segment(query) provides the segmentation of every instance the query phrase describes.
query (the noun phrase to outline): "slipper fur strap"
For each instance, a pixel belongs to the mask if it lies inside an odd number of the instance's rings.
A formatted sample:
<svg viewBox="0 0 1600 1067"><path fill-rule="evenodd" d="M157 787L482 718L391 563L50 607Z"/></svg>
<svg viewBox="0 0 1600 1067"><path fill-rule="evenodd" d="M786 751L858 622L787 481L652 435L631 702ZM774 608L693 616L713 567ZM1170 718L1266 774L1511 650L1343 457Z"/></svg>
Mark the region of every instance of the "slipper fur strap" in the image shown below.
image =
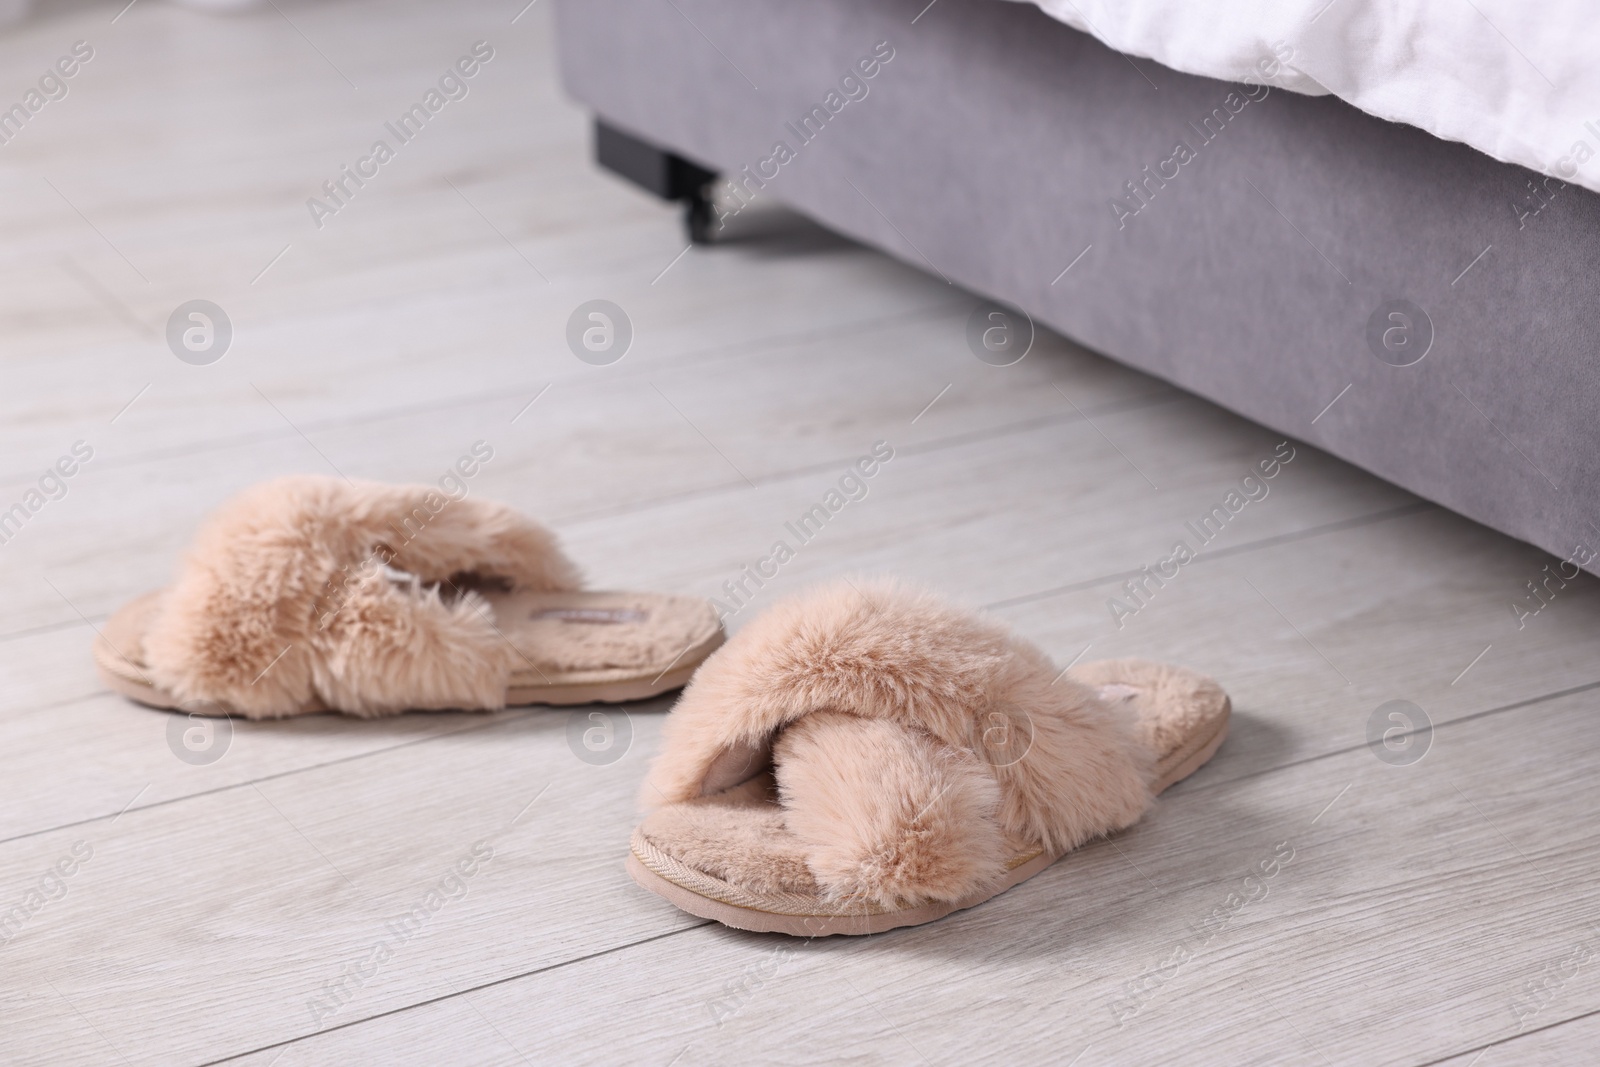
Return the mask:
<svg viewBox="0 0 1600 1067"><path fill-rule="evenodd" d="M143 652L152 680L184 700L205 700L255 716L289 715L316 702L356 714L379 714L403 708L495 708L503 706L510 673L522 658L498 632L484 600L470 591L445 599L439 589L470 575L517 589L561 590L578 588L579 575L547 529L500 503L447 496L431 486L397 486L316 476L293 476L255 486L229 501L204 523L145 635Z"/></svg>

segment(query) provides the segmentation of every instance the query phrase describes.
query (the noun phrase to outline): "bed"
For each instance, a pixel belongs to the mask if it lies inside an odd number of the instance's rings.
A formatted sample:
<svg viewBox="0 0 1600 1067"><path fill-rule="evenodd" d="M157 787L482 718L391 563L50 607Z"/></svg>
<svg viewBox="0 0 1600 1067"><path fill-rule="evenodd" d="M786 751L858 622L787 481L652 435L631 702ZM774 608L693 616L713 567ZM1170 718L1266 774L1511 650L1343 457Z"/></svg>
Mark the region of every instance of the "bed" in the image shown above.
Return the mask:
<svg viewBox="0 0 1600 1067"><path fill-rule="evenodd" d="M1249 23L1243 0L1222 4L1249 29L1215 56L1184 50L1172 0L1106 5L1044 0L1059 18L1030 3L971 0L584 0L560 5L556 19L566 88L597 115L601 160L663 195L687 200L696 237L714 237L718 217L747 198L770 197L1102 352L1349 461L1425 497L1598 574L1600 445L1590 427L1600 387L1592 356L1600 329L1600 163L1575 150L1581 140L1600 148L1600 91L1590 26L1562 34L1572 0L1541 16L1537 67L1510 38L1494 5L1462 3L1457 30L1480 18L1466 43L1423 33L1375 44L1355 0L1280 9L1316 22L1300 32ZM1408 53L1429 58L1450 92L1419 82ZM1338 60L1340 41L1350 54L1390 48L1363 67ZM1497 38L1509 49L1492 64L1483 55ZM1400 88L1373 73L1406 71Z"/></svg>

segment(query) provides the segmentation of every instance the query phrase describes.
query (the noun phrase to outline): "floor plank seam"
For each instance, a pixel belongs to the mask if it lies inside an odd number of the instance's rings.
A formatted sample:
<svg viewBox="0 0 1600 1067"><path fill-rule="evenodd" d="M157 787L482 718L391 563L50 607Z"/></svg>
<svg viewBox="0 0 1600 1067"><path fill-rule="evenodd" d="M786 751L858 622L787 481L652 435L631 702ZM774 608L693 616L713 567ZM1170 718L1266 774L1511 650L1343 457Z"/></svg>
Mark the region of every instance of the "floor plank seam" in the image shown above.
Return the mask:
<svg viewBox="0 0 1600 1067"><path fill-rule="evenodd" d="M1250 780L1368 748L1368 743L1364 742L1279 765L1254 771L1221 781L1209 783L1199 782L1192 778L1174 788L1168 795L1175 797L1206 791ZM1427 729L1436 731L1600 688L1600 680L1591 682L1528 698L1504 705L1469 713L1441 722L1432 723Z"/></svg>
<svg viewBox="0 0 1600 1067"><path fill-rule="evenodd" d="M670 506L698 499L710 499L728 492L748 489L749 483L731 481L601 509L544 519L548 525L558 528L627 515L644 514L656 508ZM1084 420L1081 414L1069 412L1036 417L984 431L973 431L902 448L898 455L929 455L985 440L995 440L1055 425L1067 425ZM1113 415L1156 407L1188 398L1188 394L1175 391L1161 391L1085 409L1092 415ZM821 472L832 472L850 457L834 458L756 478L756 487L778 485ZM0 633L0 644L80 625L82 620L62 621ZM1093 580L1092 585L1122 579L1139 572L1129 571ZM87 615L91 621L104 621L110 617L110 611ZM275 436L253 439L247 444L258 444L280 439ZM1032 595L1041 598L1062 590Z"/></svg>
<svg viewBox="0 0 1600 1067"><path fill-rule="evenodd" d="M1426 501L1419 501L1398 507L1231 546L1196 555L1195 562L1225 558L1296 542L1424 512L1439 510L1439 506ZM1142 573L1134 569L1109 573L1041 591L979 605L983 610L997 611L1128 579ZM0 644L85 625L81 619L49 623L0 634ZM842 460L835 460L810 466L758 481L758 485L773 484L819 472L836 470ZM656 503L671 502L748 487L741 483L730 482L723 486L695 490L677 497L653 498ZM580 517L548 520L551 526L573 525L592 520L593 516L612 517L610 513L594 512ZM1155 406L1172 398L1160 398L1148 403L1121 408L1117 412ZM91 623L103 622L111 617L108 611L85 616ZM615 514L629 514L648 509L652 502L648 500L634 509L619 511ZM937 449L916 451L907 446L901 454L927 454ZM1046 416L1032 422L1049 425L1041 420L1059 420L1062 416ZM1024 426L1018 432L1036 427ZM1069 423L1077 416L1066 416Z"/></svg>
<svg viewBox="0 0 1600 1067"><path fill-rule="evenodd" d="M1286 533L1196 554L1192 562L1222 559L1357 528L1428 512L1440 510L1439 506L1426 501L1417 501L1400 506ZM982 605L984 610L995 611L1037 602L1055 597L1129 579L1141 575L1143 570L1135 568Z"/></svg>
<svg viewBox="0 0 1600 1067"><path fill-rule="evenodd" d="M92 629L94 623L101 623L110 618L110 612L104 612L54 623L49 623L0 634L0 646L12 640L41 635L86 625L85 618Z"/></svg>
<svg viewBox="0 0 1600 1067"><path fill-rule="evenodd" d="M53 827L31 831L0 839L0 847L45 834L115 819L131 811L140 812L240 789L329 767L339 766L371 757L388 754L432 741L450 738L527 719L544 709L530 706L524 709L511 709L504 718L486 722L475 722L457 729L408 740L400 743L323 762L156 801L134 808L72 821ZM155 714L172 714L160 709L143 709Z"/></svg>
<svg viewBox="0 0 1600 1067"><path fill-rule="evenodd" d="M984 430L953 435L902 448L899 454L912 456L935 454L969 444L1022 434L1050 426L1086 421L1085 415L1114 415L1156 407L1190 398L1187 392L1163 390L1087 408L1085 412L1070 412L1045 415ZM547 518L547 525L558 528L627 515L635 515L693 500L711 499L728 492L749 488L751 483L731 481L600 509ZM836 470L847 458L835 457L828 460L789 469L754 479L756 488L781 484L820 472ZM180 448L102 464L103 469L126 467L191 453L193 445ZM1 644L78 624L64 620L0 634ZM300 436L297 432L289 435L255 435L232 442L205 444L209 448L242 447ZM1120 580L1138 572L1125 572L1091 583L1099 584L1107 580ZM102 621L110 617L109 611L88 615L89 619ZM1067 590L1063 588L1035 595L1037 599Z"/></svg>
<svg viewBox="0 0 1600 1067"><path fill-rule="evenodd" d="M702 920L680 928L585 955L496 979L474 986L337 1024L320 1030L231 1055L221 1059L194 1064L193 1067L215 1067L267 1051L291 1045L333 1032L434 1004L440 1003L520 979L551 972L572 965L600 958L715 924L712 920Z"/></svg>
<svg viewBox="0 0 1600 1067"><path fill-rule="evenodd" d="M550 385L584 387L642 380L648 376L694 369L723 360L756 362L786 354L789 348L843 336L851 337L924 320L928 314L942 310L950 302L944 302L891 316L822 329L691 351L636 370L621 371L602 380L584 372L551 378ZM299 429L309 433L351 429L434 412L448 411L507 398L507 388L499 388L377 410L348 417L299 422ZM222 450L300 438L297 429L264 431L188 441L178 445L100 461L95 469L117 470L192 455L195 449ZM0 481L0 491L32 485L33 478L19 475L15 482Z"/></svg>
<svg viewBox="0 0 1600 1067"><path fill-rule="evenodd" d="M1416 1063L1412 1067L1435 1067L1474 1053L1481 1054L1488 1049L1510 1044L1527 1037L1600 1015L1600 1008L1564 1019L1558 1020L1517 1033L1501 1039L1455 1052L1440 1058Z"/></svg>
<svg viewBox="0 0 1600 1067"><path fill-rule="evenodd" d="M643 514L653 509L750 489L752 482L730 480L726 482L627 503L547 519L551 526L569 526L621 516ZM1039 429L1085 421L1078 413L1066 412L1040 416L980 431L971 431L895 449L897 457L936 454L969 444L1023 434ZM832 472L849 463L853 456L838 456L826 460L757 477L751 480L756 488L778 485L821 472ZM1117 414L1159 406L1186 398L1187 394L1165 391L1089 408L1090 415Z"/></svg>
<svg viewBox="0 0 1600 1067"><path fill-rule="evenodd" d="M1 839L0 846L59 831L117 818L129 810L144 811L230 791L394 752L402 749L526 719L542 712L535 709L492 722L472 724L461 729L414 739L392 746L324 762L150 803L137 808L78 820ZM1169 797L1175 800L1182 797L1228 787L1284 771L1355 752L1367 746L1364 742L1215 782L1198 782L1191 778L1170 792ZM1468 714L1430 726L1431 730L1440 730L1600 688L1600 680L1591 682Z"/></svg>

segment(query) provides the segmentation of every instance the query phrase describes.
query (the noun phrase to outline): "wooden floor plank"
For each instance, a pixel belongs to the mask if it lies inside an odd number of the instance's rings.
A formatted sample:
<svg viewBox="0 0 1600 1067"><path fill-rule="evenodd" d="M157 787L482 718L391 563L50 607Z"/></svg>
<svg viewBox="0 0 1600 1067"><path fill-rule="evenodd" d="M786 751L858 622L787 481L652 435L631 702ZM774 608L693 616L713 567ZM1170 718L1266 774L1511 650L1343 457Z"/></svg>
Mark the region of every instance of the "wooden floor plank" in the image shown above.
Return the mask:
<svg viewBox="0 0 1600 1067"><path fill-rule="evenodd" d="M1258 679L1255 691L1234 689L1240 699L1239 726L1234 738L1205 775L1177 791L1180 796L1190 791L1207 792L1249 774L1246 783L1259 780L1264 767L1279 766L1316 755L1318 743L1323 751L1336 747L1356 748L1357 754L1370 758L1361 746L1368 708L1361 706L1342 717L1334 716L1326 706L1295 707L1283 706L1310 693L1326 692L1329 687L1325 678L1318 682L1317 672L1326 672L1328 667L1303 650L1285 649L1268 655L1268 662L1292 665L1295 672L1273 685L1267 678ZM296 794L319 788L312 784L328 774L361 795L381 795L392 778L410 779L414 774L386 769L395 761L417 760L419 766L435 767L428 778L448 787L460 781L461 773L437 769L433 756L424 750L412 749L369 756L353 766L322 768L292 776L277 788L292 788ZM148 812L130 811L120 822L138 816L170 824L164 838L178 833L199 812L213 810L217 798L210 796L163 806ZM242 735L269 747L269 735L287 733L304 750L314 750L325 744L319 730L308 737L295 737L301 724L281 724L290 727L281 733L276 726L246 728ZM349 832L361 836L384 833L392 814L384 805L374 811L354 813L361 826ZM580 897L587 894L593 871L584 868L571 879L562 879L556 871L543 876L548 887L552 882L563 882L560 891ZM26 858L44 842L64 837L60 834L44 834L17 844L25 847L21 853L7 851L11 866L27 870ZM322 725L333 737L361 732L362 738L370 738L371 732L363 729L377 724L352 724L326 718L311 721ZM493 730L477 730L470 737L481 758L497 758L505 748L492 741ZM536 712L529 715L527 729L540 731L542 736L549 734L553 723L561 721L561 714ZM1275 642L1281 647L1290 643L1283 634L1273 634L1259 611L1251 622L1262 627L1262 643L1269 646ZM1242 628L1237 626L1214 640L1209 655L1214 658L1224 656L1227 643L1238 638ZM603 866L607 856L613 864L621 846L619 837L593 854L596 864ZM282 948L297 957L313 951L301 935L287 940ZM129 709L112 707L105 710L120 721L136 721ZM500 781L491 776L485 783L493 797L505 791ZM227 773L250 775L255 770L246 759ZM1354 539L1379 527L1362 527L1336 536ZM468 734L434 743L459 745L468 744ZM641 729L637 743L650 751L647 729ZM1302 624L1313 633L1321 634L1317 622L1302 618ZM1364 552L1369 546L1358 543L1345 551L1349 556ZM636 715L635 722L650 727L655 724L652 718ZM1412 543L1437 543L1435 538L1411 537ZM548 744L537 758L552 763ZM158 752L154 736L144 746L152 753ZM1184 610L1176 600L1168 610L1171 615ZM272 901L270 914L281 915L281 906ZM337 949L330 949L323 958L338 960ZM1436 707L1433 713L1442 723L1448 716ZM1443 751L1447 734L1441 729L1438 743ZM1593 699L1593 693L1568 699L1581 701ZM1571 750L1580 759L1586 751L1580 746ZM400 721L405 722L420 718L435 719L440 717L412 717ZM1292 768L1277 775L1292 775L1297 772ZM1204 573L1195 575L1197 581L1206 581ZM78 828L72 833L87 833L89 828ZM208 968L199 964L194 969L202 973ZM554 760L559 761L562 753L556 748ZM626 823L626 815L621 815L617 824ZM1243 611L1236 613L1242 619L1250 617ZM1334 603L1335 617L1342 605ZM277 750L273 756L281 757L286 753ZM246 786L233 791L242 792L252 787ZM1474 709L1468 704L1462 715ZM354 743L354 738L346 737L346 744ZM91 925L100 925L99 915ZM1264 664L1257 669L1263 672L1268 669ZM1402 669L1398 679L1407 678ZM1232 686L1234 679L1224 672ZM520 907L511 911L520 915Z"/></svg>
<svg viewBox="0 0 1600 1067"><path fill-rule="evenodd" d="M629 311L637 329L627 366L661 366L693 353L743 348L818 329L865 322L968 298L925 276L800 223L770 239L689 256L662 275L684 246L669 208L601 173L589 159L587 119L557 88L545 24L526 19L485 81L321 232L311 227L304 205L331 164L369 143L388 107L427 87L435 62L449 63L455 46L415 40L392 49L369 42L372 75L385 70L369 101L324 100L316 123L276 124L269 137L293 149L263 152L261 128L175 110L167 120L216 126L203 154L149 153L138 139L107 141L98 130L93 161L77 160L76 125L116 107L93 77L134 79L185 101L204 84L217 114L245 107L283 57L283 43L265 35L203 45L193 17L158 8L118 22L130 48L165 49L175 37L207 57L193 68L127 73L128 54L104 49L73 91L72 104L9 145L1 221L17 238L0 256L0 322L13 345L0 377L0 481L27 480L74 440L108 438L107 422L148 386L148 391L118 419L115 435L150 447L194 445L220 435L285 431L258 388L303 422L344 420L417 400L527 389L587 369L567 351L564 328L575 306L603 291ZM220 303L235 323L235 344L219 363L197 369L174 360L162 335L171 309L199 295ZM430 18L466 35L478 29L459 12ZM284 109L304 112L302 84L282 87ZM35 50L9 37L17 64L32 63ZM257 281L253 276L288 245L292 250ZM359 23L357 4L333 12ZM235 83L239 64L251 71L251 81ZM548 283L525 259L546 264ZM409 24L396 35L426 34Z"/></svg>
<svg viewBox="0 0 1600 1067"><path fill-rule="evenodd" d="M1121 580L1005 608L999 614L1040 641L1058 659L1136 656L1188 664L1220 678L1234 697L1237 714L1233 733L1212 770L1225 777L1250 774L1366 742L1369 719L1387 701L1407 700L1427 722L1442 723L1563 690L1600 684L1592 650L1600 625L1600 584L1584 575L1520 629L1511 605L1551 558L1441 510L1430 510L1193 564L1149 596L1139 613L1113 621L1109 600L1131 603Z"/></svg>
<svg viewBox="0 0 1600 1067"><path fill-rule="evenodd" d="M846 365L849 355L829 356L837 341L791 345L766 358L744 357L700 372L554 385L542 396L539 385L466 404L418 410L347 426L304 424L293 402L256 400L286 435L247 434L234 443L197 444L147 451L140 439L97 438L94 455L67 484L66 497L45 504L3 547L7 581L20 587L7 620L13 631L75 618L73 608L36 578L40 574L112 572L111 582L161 580L202 518L237 490L273 475L302 472L433 483L476 441L486 441L496 453L470 491L502 498L558 525L568 515L636 508L657 499L737 486L830 462L845 464L871 444L878 429L912 418L934 376L899 354L917 350L937 326L901 326L868 333L858 344L878 346L873 358L856 361L852 377L834 377L829 419L817 421L801 384L815 363ZM927 445L1032 422L1080 418L1047 383L1070 383L1088 417L1131 404L1170 397L1172 392L1061 342L1056 354L1000 384L979 382L957 394L955 410L899 438ZM707 380L800 394L781 407L778 398L714 407L730 393L705 396ZM60 585L68 601L90 616L109 609L108 601L84 604L74 589ZM108 541L118 547L115 559L104 557ZM865 388L871 395L852 401L851 391Z"/></svg>
<svg viewBox="0 0 1600 1067"><path fill-rule="evenodd" d="M220 790L181 804L132 809L119 817L8 843L0 884L0 900L19 900L80 840L93 855L68 879L66 892L35 914L5 946L6 1055L13 1062L57 1063L95 1056L73 1028L61 1026L63 1000L77 1008L132 1062L194 1062L441 995L454 983L475 984L612 948L695 922L637 897L617 861L617 829L629 823L644 755L653 750L662 701L628 715L632 742L618 762L598 767L579 760L567 742L569 718L583 730L590 710L522 715L472 731L278 779ZM368 959L375 945L391 942L385 960ZM427 921L404 921L420 905Z"/></svg>
<svg viewBox="0 0 1600 1067"><path fill-rule="evenodd" d="M1526 977L1564 959L1600 918L1600 891L1593 883L1600 833L1588 817L1600 789L1583 765L1600 751L1600 698L1584 694L1441 728L1433 751L1409 767L1386 766L1366 747L1240 782L1176 793L1130 833L1085 849L981 908L925 926L865 939L794 940L700 927L632 949L464 994L452 1001L273 1050L281 1067L326 1061L357 1049L382 1049L396 1063L422 1063L452 1047L489 1062L512 1062L507 1044L533 1060L667 1062L688 1047L684 1062L813 1062L819 1049L840 1050L864 1063L1008 1061L1040 1054L1082 1066L1170 1060L1180 1048L1185 1062L1418 1064L1516 1034L1515 1006ZM1600 968L1585 968L1545 1007L1541 1023L1587 1013L1600 995Z"/></svg>

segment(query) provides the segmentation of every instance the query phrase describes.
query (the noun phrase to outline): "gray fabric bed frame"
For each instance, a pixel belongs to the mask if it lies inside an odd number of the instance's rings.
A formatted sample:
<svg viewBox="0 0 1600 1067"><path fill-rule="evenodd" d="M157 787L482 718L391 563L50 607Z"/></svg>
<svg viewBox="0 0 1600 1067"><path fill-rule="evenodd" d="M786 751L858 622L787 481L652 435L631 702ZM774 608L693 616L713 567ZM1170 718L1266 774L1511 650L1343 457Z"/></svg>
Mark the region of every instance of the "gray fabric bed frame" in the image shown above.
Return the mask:
<svg viewBox="0 0 1600 1067"><path fill-rule="evenodd" d="M1337 100L1196 78L1120 54L1023 4L972 0L676 0L561 0L556 19L567 90L621 136L700 165L839 231L1011 307L1085 345L1353 463L1440 504L1600 573L1595 491L1600 480L1600 444L1590 429L1600 389L1593 353L1600 333L1600 196L1363 113Z"/></svg>

